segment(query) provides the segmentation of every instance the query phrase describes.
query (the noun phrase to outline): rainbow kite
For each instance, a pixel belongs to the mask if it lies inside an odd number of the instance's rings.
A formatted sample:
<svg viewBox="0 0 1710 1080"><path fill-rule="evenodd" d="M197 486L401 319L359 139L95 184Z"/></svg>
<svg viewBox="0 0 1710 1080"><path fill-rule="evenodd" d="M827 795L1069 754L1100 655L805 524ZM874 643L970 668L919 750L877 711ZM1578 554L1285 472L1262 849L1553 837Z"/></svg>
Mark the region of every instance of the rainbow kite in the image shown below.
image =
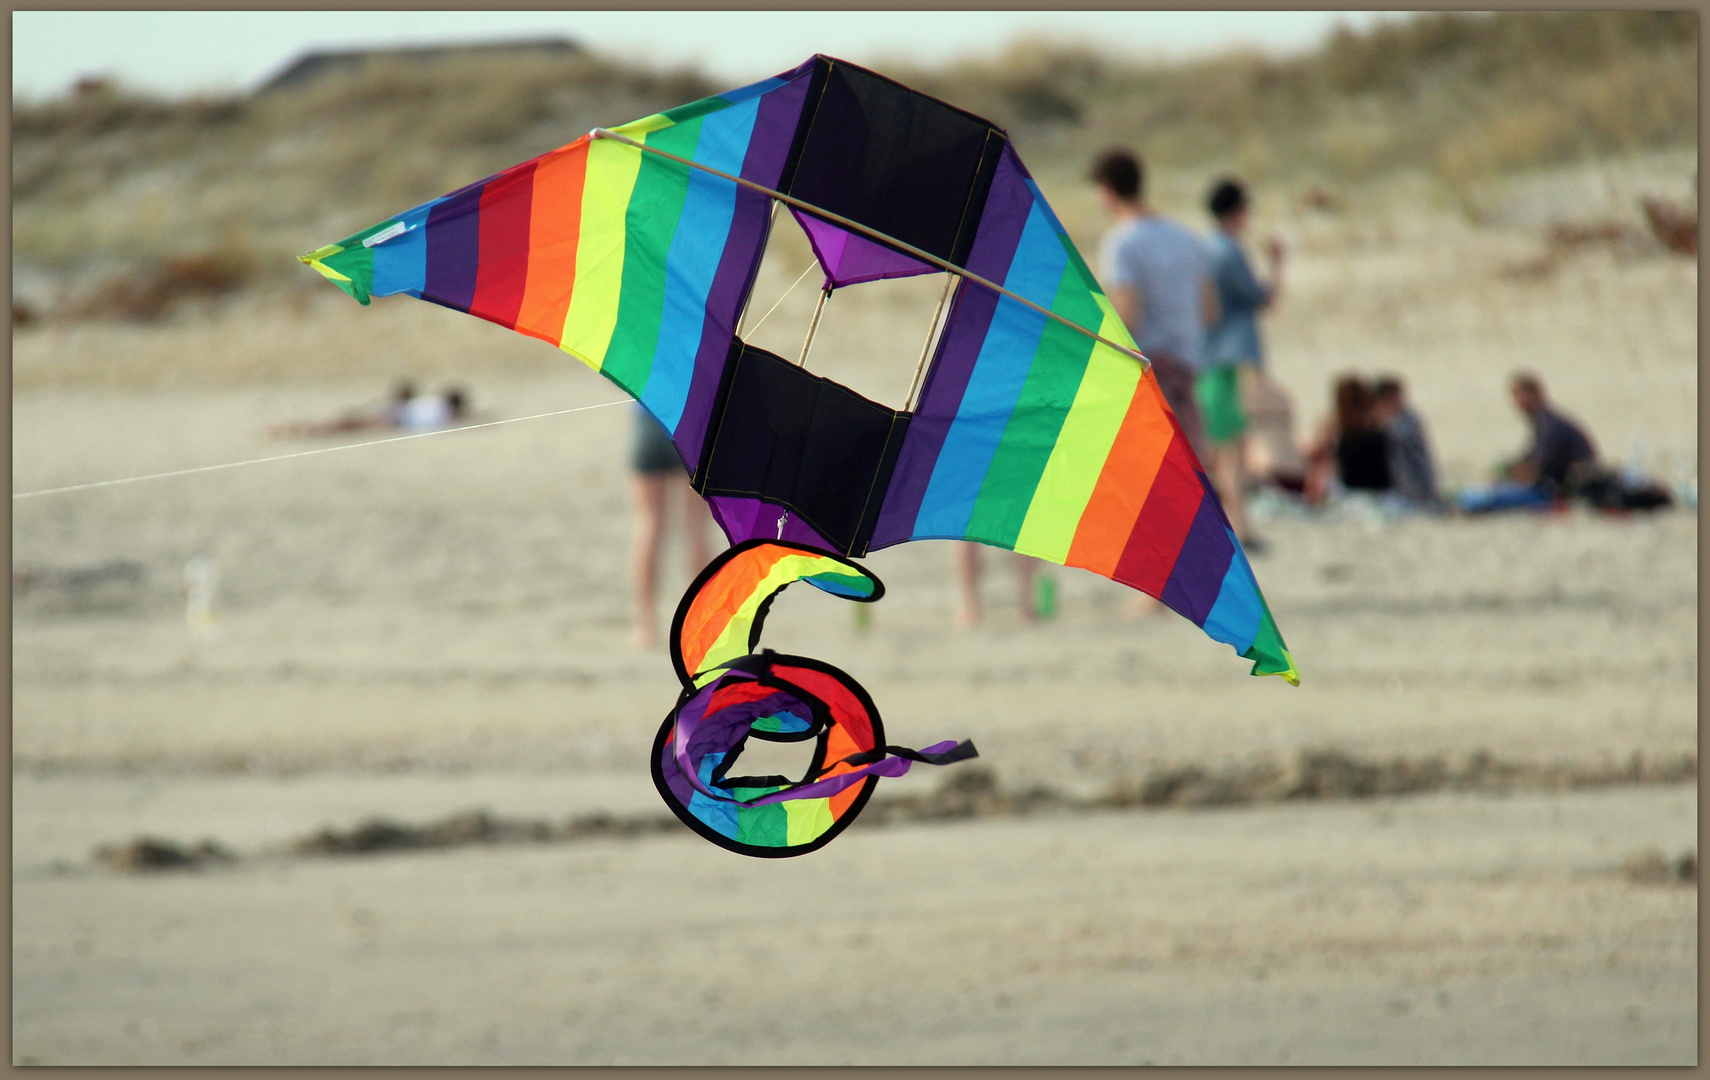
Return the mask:
<svg viewBox="0 0 1710 1080"><path fill-rule="evenodd" d="M1298 672L1214 491L1128 332L1000 128L853 64L818 55L789 73L586 137L300 257L358 300L401 293L455 308L545 340L582 360L638 399L669 433L688 473L733 544L764 537L852 557L915 539L971 540L1104 575L1155 597L1252 662L1251 672L1298 682ZM905 408L892 409L743 340L739 331L778 205L786 206L807 235L825 276L822 305L834 290L882 278L949 272L942 330Z"/></svg>

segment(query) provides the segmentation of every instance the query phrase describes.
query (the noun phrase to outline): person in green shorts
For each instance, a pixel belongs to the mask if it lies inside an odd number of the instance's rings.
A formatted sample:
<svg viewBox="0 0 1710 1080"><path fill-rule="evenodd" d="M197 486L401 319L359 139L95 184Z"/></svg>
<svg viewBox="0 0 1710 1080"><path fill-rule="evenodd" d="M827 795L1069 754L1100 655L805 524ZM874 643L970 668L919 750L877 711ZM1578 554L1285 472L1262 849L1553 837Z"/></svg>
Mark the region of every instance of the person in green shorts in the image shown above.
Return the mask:
<svg viewBox="0 0 1710 1080"><path fill-rule="evenodd" d="M1270 280L1262 283L1253 273L1240 240L1247 223L1249 198L1242 182L1226 177L1213 184L1207 204L1216 226L1208 241L1212 279L1218 291L1220 319L1207 334L1204 366L1196 380L1195 393L1210 450L1207 466L1236 535L1250 552L1259 546L1247 528L1244 512L1246 477L1244 469L1246 420L1241 403L1243 373L1262 370L1264 358L1257 317L1274 303L1279 292L1283 251L1280 243L1273 238L1268 245Z"/></svg>

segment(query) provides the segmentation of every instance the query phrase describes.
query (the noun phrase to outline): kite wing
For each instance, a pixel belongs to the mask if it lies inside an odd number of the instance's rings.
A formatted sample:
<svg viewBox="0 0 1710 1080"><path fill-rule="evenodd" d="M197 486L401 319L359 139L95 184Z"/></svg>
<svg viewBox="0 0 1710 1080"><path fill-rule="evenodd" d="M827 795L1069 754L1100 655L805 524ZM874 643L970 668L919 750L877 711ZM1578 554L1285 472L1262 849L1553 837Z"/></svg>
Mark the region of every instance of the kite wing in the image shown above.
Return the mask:
<svg viewBox="0 0 1710 1080"><path fill-rule="evenodd" d="M768 536L854 556L911 539L973 540L1098 573L1152 595L1252 661L1254 674L1299 675L1212 488L1148 370L1130 354L1134 343L1001 128L845 61L818 55L789 73L612 129L622 139L588 137L394 217L301 258L360 301L401 292L474 314L558 345L634 395L669 432L689 474L733 543ZM915 408L895 411L741 340L735 332L766 246L774 195L786 199L818 255L829 288L950 268L958 275L954 299Z"/></svg>

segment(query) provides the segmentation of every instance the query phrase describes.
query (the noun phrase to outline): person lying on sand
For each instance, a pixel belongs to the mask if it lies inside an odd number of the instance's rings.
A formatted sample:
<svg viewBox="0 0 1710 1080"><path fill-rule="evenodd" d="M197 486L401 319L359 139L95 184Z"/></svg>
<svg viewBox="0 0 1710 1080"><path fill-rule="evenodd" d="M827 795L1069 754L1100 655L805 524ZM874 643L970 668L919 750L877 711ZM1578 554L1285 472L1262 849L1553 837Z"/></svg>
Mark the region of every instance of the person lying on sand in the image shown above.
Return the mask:
<svg viewBox="0 0 1710 1080"><path fill-rule="evenodd" d="M389 398L381 406L357 408L329 421L292 422L271 427L268 433L276 438L314 438L375 429L431 430L451 425L469 415L469 394L461 386L449 386L441 395L417 395L415 384L405 381L397 384Z"/></svg>

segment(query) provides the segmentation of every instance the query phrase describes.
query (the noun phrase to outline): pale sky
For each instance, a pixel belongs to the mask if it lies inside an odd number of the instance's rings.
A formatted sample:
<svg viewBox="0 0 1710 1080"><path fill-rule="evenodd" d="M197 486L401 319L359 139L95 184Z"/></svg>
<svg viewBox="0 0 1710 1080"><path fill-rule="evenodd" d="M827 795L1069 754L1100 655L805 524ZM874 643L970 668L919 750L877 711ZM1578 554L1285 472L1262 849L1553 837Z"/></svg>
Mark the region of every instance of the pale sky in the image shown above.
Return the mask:
<svg viewBox="0 0 1710 1080"><path fill-rule="evenodd" d="M818 51L869 64L903 58L929 63L993 51L1023 35L1098 42L1111 53L1178 58L1242 44L1284 54L1314 47L1340 22L1358 28L1397 14L1389 12L899 12L703 12L193 11L13 12L13 95L42 98L60 93L81 75L110 74L139 89L168 94L253 88L306 49L487 40L549 34L570 36L600 52L657 65L697 61L710 76L736 85L788 69Z"/></svg>

